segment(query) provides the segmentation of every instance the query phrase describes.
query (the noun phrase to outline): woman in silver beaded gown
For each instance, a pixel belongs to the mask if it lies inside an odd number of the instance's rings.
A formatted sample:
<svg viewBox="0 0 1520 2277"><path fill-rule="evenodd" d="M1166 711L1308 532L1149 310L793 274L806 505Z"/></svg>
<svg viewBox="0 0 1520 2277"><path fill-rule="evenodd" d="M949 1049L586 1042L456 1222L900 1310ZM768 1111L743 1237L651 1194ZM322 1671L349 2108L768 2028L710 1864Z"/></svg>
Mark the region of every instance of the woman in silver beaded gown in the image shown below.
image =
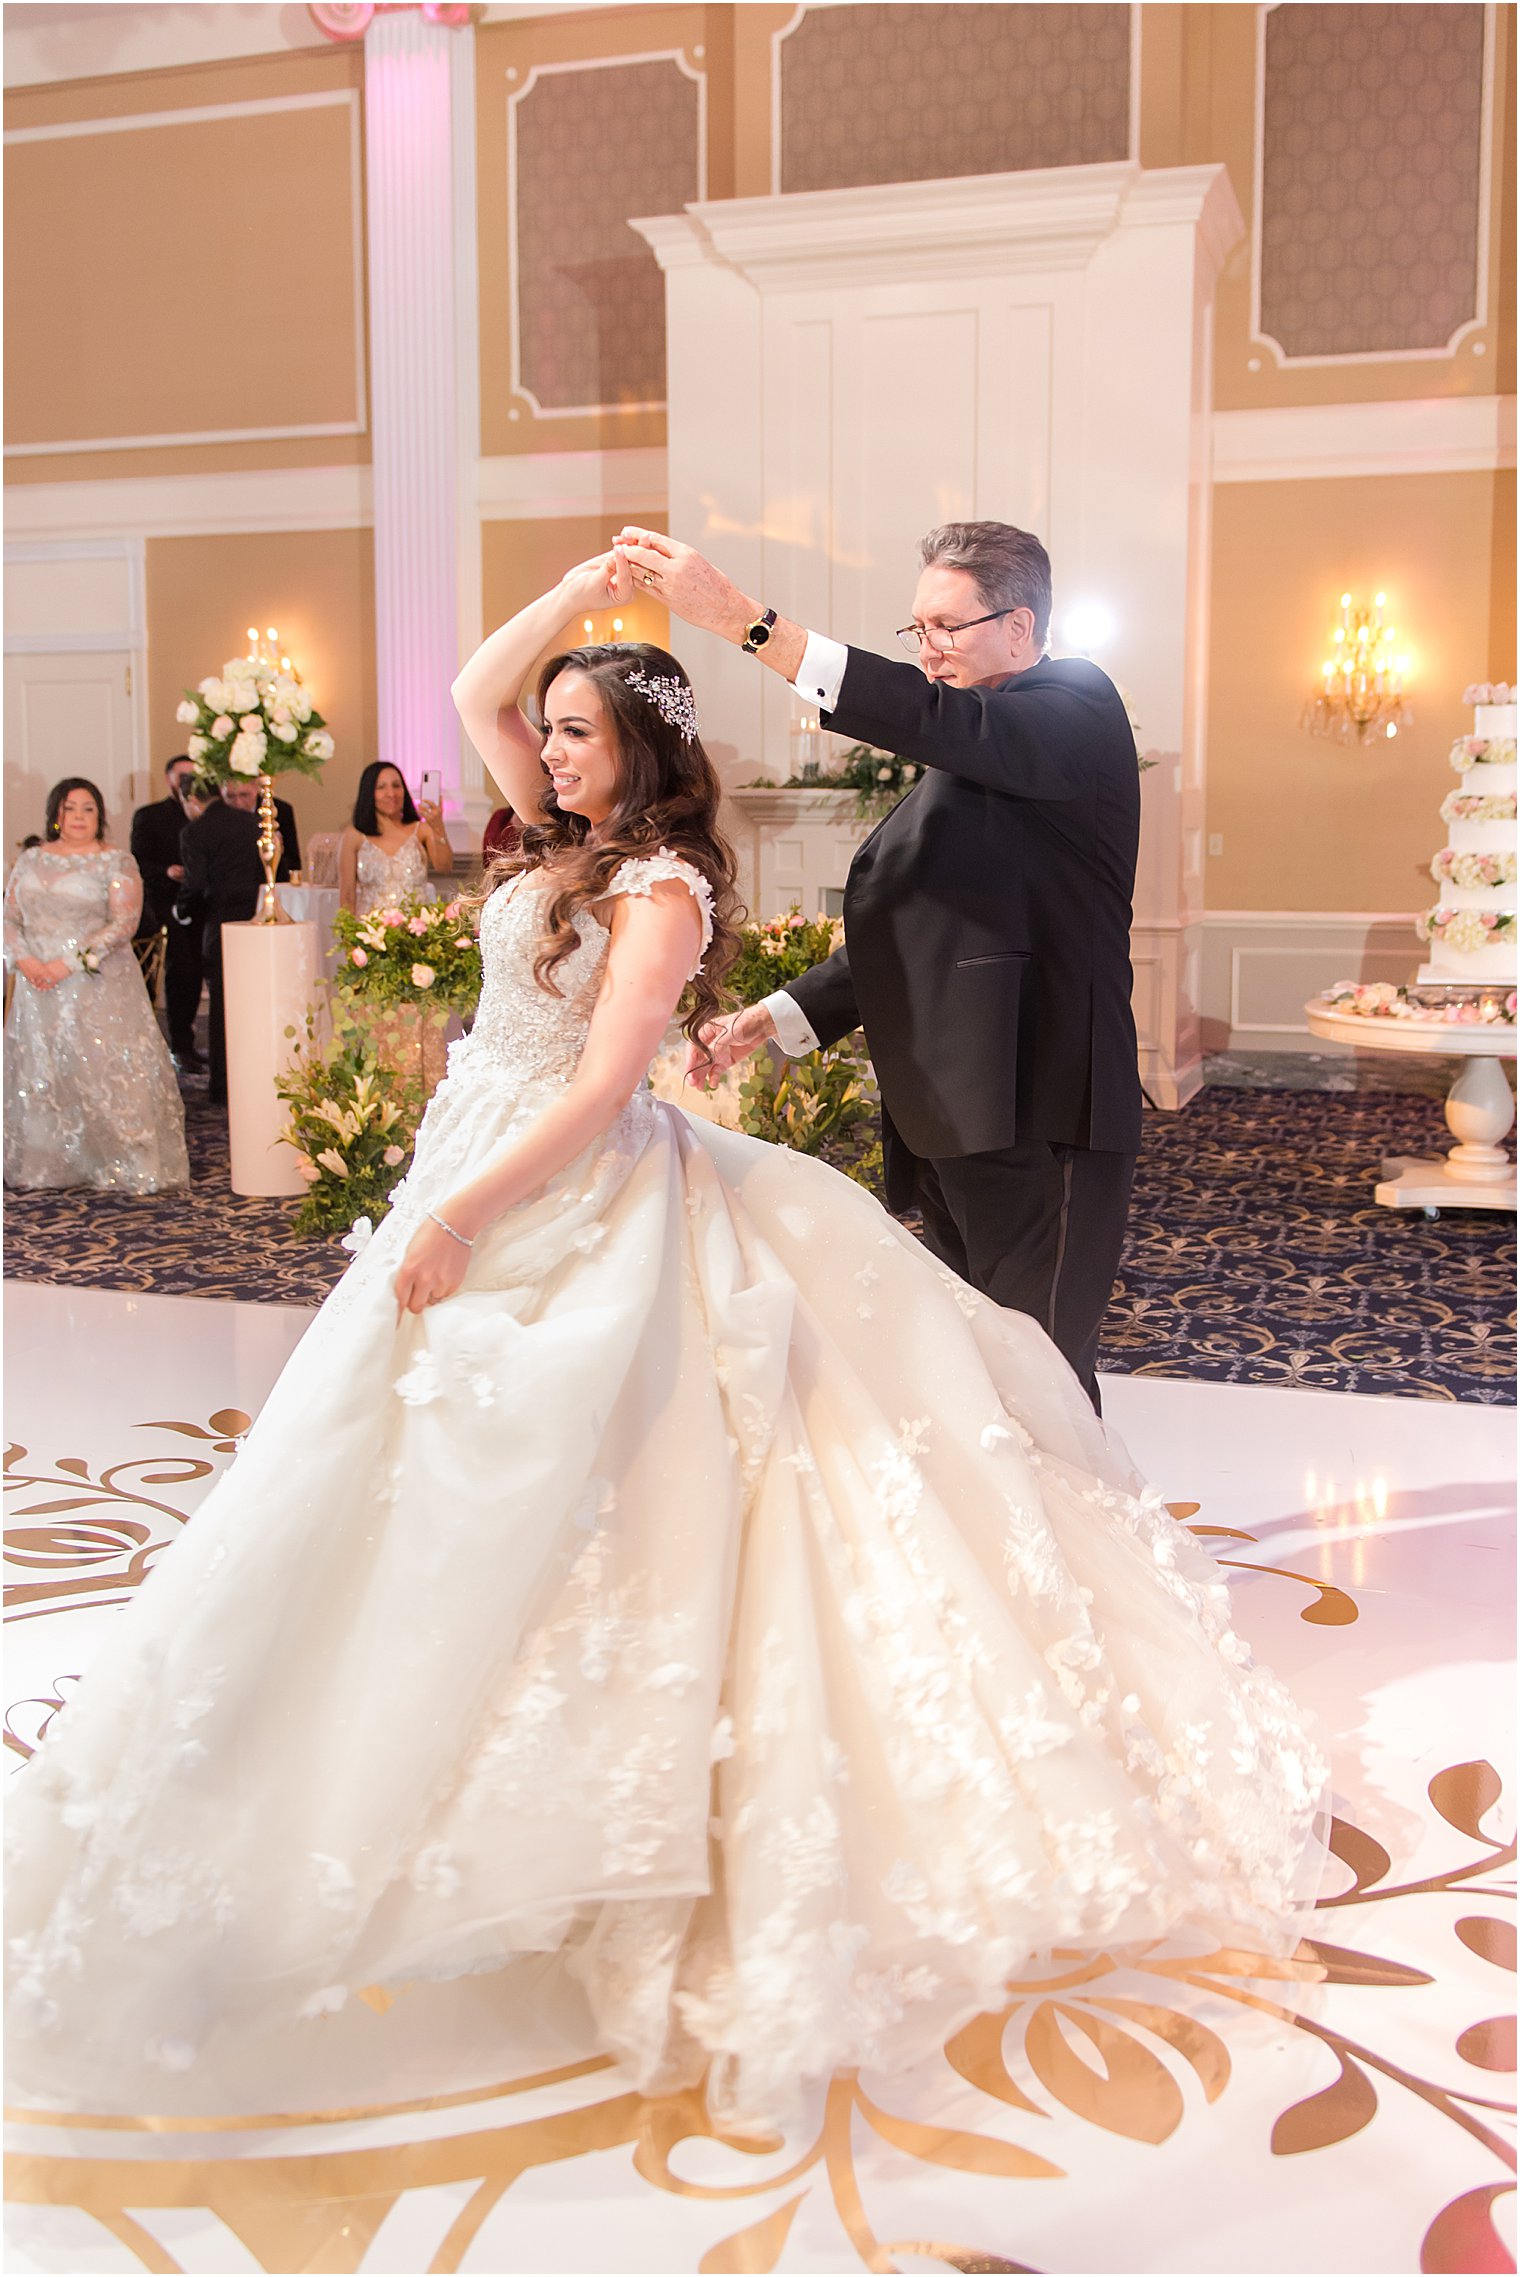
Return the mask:
<svg viewBox="0 0 1520 2277"><path fill-rule="evenodd" d="M22 851L5 890L4 959L16 982L4 1034L4 1182L14 1188L100 1187L142 1194L189 1183L183 1109L170 1055L154 1016L132 942L142 903L142 878L130 854L105 842L104 806L94 785L73 777L55 786L48 798L46 843Z"/></svg>

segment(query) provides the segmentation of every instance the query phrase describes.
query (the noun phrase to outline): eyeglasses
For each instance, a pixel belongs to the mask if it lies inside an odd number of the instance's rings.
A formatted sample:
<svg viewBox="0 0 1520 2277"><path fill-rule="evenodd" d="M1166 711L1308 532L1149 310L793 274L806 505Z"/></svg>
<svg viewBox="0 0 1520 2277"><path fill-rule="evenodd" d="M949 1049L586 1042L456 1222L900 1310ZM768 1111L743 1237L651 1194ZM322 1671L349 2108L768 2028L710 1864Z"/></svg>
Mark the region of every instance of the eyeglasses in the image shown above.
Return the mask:
<svg viewBox="0 0 1520 2277"><path fill-rule="evenodd" d="M923 626L911 624L897 630L895 637L910 655L918 656L925 641L937 653L943 655L954 651L956 634L1014 613L1010 608L989 613L984 617L953 626Z"/></svg>

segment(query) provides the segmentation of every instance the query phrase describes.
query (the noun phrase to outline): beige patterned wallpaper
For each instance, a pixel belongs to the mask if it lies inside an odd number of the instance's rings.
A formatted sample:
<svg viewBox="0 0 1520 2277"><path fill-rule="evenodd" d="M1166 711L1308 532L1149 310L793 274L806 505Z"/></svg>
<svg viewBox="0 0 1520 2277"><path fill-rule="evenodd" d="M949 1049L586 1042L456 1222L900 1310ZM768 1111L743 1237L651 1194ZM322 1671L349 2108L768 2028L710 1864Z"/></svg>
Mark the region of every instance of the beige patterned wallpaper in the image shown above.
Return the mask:
<svg viewBox="0 0 1520 2277"><path fill-rule="evenodd" d="M537 77L515 106L516 260L521 384L544 410L660 404L665 396L664 279L653 254L628 226L628 218L671 213L700 195L700 95L698 83L671 58L551 72Z"/></svg>
<svg viewBox="0 0 1520 2277"><path fill-rule="evenodd" d="M1266 18L1262 166L1260 328L1291 358L1444 349L1456 328L1477 313L1485 10L1460 0L1325 5L1295 0L1271 9Z"/></svg>
<svg viewBox="0 0 1520 2277"><path fill-rule="evenodd" d="M814 6L781 42L780 190L791 192L1118 160L1128 156L1131 10L1128 6L925 4Z"/></svg>

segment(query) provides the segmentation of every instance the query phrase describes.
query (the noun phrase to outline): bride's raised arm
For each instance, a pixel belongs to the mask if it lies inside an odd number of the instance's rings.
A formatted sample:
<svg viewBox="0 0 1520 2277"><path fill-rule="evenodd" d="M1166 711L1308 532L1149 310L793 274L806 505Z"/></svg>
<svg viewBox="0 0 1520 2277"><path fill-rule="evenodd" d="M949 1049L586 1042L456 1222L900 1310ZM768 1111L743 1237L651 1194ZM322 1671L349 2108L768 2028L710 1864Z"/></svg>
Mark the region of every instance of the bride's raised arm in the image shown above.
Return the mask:
<svg viewBox="0 0 1520 2277"><path fill-rule="evenodd" d="M625 603L631 596L631 574L625 561L610 551L570 569L558 583L489 636L458 674L450 692L469 737L512 811L526 824L538 820L545 782L540 754L543 737L517 707L537 657L559 636L589 612Z"/></svg>

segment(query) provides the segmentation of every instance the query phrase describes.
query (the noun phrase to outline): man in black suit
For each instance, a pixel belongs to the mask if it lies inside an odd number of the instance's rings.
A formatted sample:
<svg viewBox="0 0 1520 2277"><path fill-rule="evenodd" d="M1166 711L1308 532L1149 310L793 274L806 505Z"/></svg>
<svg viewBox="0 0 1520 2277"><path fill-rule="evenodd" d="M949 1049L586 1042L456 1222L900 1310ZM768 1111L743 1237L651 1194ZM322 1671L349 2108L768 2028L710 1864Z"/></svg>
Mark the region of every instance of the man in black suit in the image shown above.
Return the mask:
<svg viewBox="0 0 1520 2277"><path fill-rule="evenodd" d="M1004 523L947 524L924 539L911 621L898 636L918 667L826 640L759 608L695 553L653 533L626 530L620 543L635 574L678 615L747 647L819 705L825 726L915 761L927 771L854 856L844 894L845 945L822 965L708 1032L720 1069L774 1038L793 1057L863 1026L881 1090L889 1204L921 1211L926 1244L971 1285L1038 1320L1070 1362L1096 1408L1098 1334L1119 1262L1142 1117L1128 944L1140 817L1135 737L1115 686L1089 661L1045 656L1051 601L1049 558L1037 539Z"/></svg>
<svg viewBox="0 0 1520 2277"><path fill-rule="evenodd" d="M167 927L165 963L165 1005L170 1048L180 1068L200 1069L203 1063L194 1043L194 1025L202 990L203 966L199 928L172 923L172 910L184 875L179 845L186 823L185 795L194 778L194 764L187 755L178 755L165 762L167 796L137 809L131 824L130 850L143 879L143 905L137 938L146 940Z"/></svg>
<svg viewBox="0 0 1520 2277"><path fill-rule="evenodd" d="M226 1043L221 931L223 924L252 919L265 877L258 849L258 781L236 778L223 785L220 796L211 798L184 830L181 843L183 878L174 914L179 924L199 929L209 996L210 1081L207 1095L216 1104L227 1099ZM299 847L294 816L286 801L276 800L282 846L276 876L284 880L299 863Z"/></svg>

